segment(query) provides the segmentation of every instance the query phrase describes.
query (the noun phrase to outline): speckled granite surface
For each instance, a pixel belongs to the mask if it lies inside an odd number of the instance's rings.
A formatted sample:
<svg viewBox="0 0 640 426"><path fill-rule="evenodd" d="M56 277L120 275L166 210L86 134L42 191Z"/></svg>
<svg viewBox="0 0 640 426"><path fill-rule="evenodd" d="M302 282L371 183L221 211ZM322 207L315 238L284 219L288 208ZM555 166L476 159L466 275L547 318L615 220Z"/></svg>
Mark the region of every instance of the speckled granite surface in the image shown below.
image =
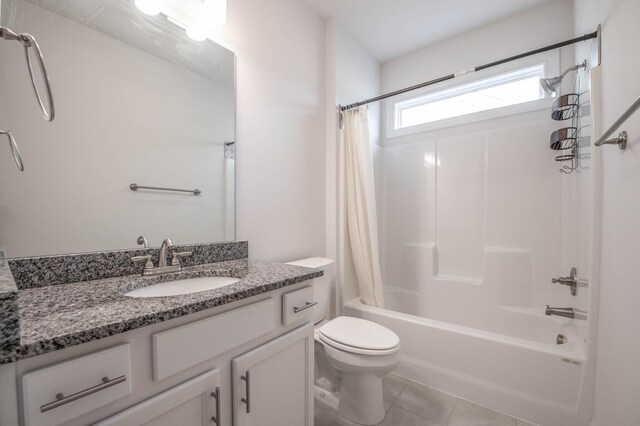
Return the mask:
<svg viewBox="0 0 640 426"><path fill-rule="evenodd" d="M94 280L142 273L143 263L132 263L131 257L151 254L153 262L157 264L159 248L149 248L134 250L123 250L66 255L18 258L8 259L16 283L19 289ZM248 242L244 241L174 246L170 251L190 251L194 253L189 257L183 258L179 261L184 267L189 266L244 258L248 258Z"/></svg>
<svg viewBox="0 0 640 426"><path fill-rule="evenodd" d="M18 360L50 352L67 347L102 338L218 306L308 280L322 275L323 271L272 262L242 259L199 265L186 268L181 272L157 277L125 276L99 280L23 289L19 291L17 300L20 324L20 340L12 360ZM233 276L241 278L239 282L214 290L178 296L149 298L132 298L122 295L126 291L160 282L201 276ZM4 362L12 362L5 357Z"/></svg>
<svg viewBox="0 0 640 426"><path fill-rule="evenodd" d="M0 299L7 297L14 297L18 289L15 282L8 264L7 260L3 258L3 255L0 251Z"/></svg>
<svg viewBox="0 0 640 426"><path fill-rule="evenodd" d="M11 362L15 357L16 350L19 343L19 318L17 304L17 299L18 291L7 262L0 253L0 353L0 363Z"/></svg>

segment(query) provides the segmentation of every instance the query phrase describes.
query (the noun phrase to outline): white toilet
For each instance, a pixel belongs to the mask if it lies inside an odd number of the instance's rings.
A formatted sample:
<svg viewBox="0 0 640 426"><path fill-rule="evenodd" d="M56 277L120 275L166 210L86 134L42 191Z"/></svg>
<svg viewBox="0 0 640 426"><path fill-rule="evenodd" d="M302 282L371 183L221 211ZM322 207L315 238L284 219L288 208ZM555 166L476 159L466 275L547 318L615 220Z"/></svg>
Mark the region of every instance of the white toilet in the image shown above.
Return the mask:
<svg viewBox="0 0 640 426"><path fill-rule="evenodd" d="M392 330L370 321L353 317L341 316L328 321L325 318L331 291L330 284L330 272L335 261L327 258L315 257L288 263L294 265L322 269L326 275L314 280L314 298L318 303L314 308L315 338L315 372L316 394L328 400L327 405L335 405L339 413L351 420L364 425L376 424L384 419L385 413L382 388L382 377L396 368L400 359L400 342L398 337Z"/></svg>

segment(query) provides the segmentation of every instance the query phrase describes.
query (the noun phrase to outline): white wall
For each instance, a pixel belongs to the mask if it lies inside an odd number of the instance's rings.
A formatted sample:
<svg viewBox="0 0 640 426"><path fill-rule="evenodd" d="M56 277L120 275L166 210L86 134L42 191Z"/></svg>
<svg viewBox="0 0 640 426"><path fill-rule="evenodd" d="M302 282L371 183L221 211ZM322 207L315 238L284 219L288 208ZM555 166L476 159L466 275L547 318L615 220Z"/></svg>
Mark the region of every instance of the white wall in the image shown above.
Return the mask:
<svg viewBox="0 0 640 426"><path fill-rule="evenodd" d="M603 426L613 425L626 426L636 425L640 416L640 369L637 364L640 357L640 334L637 329L640 292L634 267L638 263L637 256L640 231L637 221L640 216L640 199L637 194L640 183L640 114L636 113L621 129L629 132L630 140L625 152L610 146L593 149L601 151L600 165L602 172L601 233L601 265L597 348L594 425ZM637 41L640 37L640 28L637 23L640 12L640 3L635 0L575 0L575 34L583 34L594 30L598 23L602 23L602 58L600 91L601 101L599 118L601 131L605 129L640 95L640 58L637 54Z"/></svg>
<svg viewBox="0 0 640 426"><path fill-rule="evenodd" d="M22 0L11 24L15 30L33 32L43 50L52 83L57 112L56 119L49 124L41 118L26 71L22 46L16 43L3 42L2 98L10 99L12 106L2 115L0 125L13 131L21 149L25 167L23 174L17 170L3 140L0 158L0 239L10 257L89 251L135 247L138 235L145 234L152 245L159 245L164 238L171 237L176 243L199 242L233 239L233 233L226 234L224 193L226 188L225 173L224 142L234 139L234 87L220 84ZM132 192L128 187L133 181L141 185L201 189L202 195Z"/></svg>
<svg viewBox="0 0 640 426"><path fill-rule="evenodd" d="M568 35L573 36L571 20L572 5L570 0L557 0L466 33L460 35L382 64L382 88L385 93L415 84L487 63L563 40ZM563 59L569 60L574 56L570 48L565 49Z"/></svg>
<svg viewBox="0 0 640 426"><path fill-rule="evenodd" d="M325 254L325 191L324 22L301 2L293 0L256 1L248 0L228 1L228 22L220 31L218 40L237 54L237 108L236 207L237 239L249 241L250 257L271 260L284 261Z"/></svg>

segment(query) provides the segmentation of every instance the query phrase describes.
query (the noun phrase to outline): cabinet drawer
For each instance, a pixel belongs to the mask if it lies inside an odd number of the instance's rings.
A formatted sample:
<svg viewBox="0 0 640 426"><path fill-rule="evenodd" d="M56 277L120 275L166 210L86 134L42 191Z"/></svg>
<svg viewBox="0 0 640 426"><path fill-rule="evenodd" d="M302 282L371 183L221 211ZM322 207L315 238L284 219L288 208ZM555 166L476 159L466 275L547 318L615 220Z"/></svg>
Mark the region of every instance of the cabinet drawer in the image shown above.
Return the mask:
<svg viewBox="0 0 640 426"><path fill-rule="evenodd" d="M25 424L32 426L44 425L48 426L59 425L130 394L131 386L130 344L125 344L31 372L22 376L23 411Z"/></svg>
<svg viewBox="0 0 640 426"><path fill-rule="evenodd" d="M319 309L315 306L313 286L308 286L301 289L287 293L283 295L282 311L282 322L285 326L304 318L311 318L313 315L314 309Z"/></svg>
<svg viewBox="0 0 640 426"><path fill-rule="evenodd" d="M202 320L153 335L154 357L154 379L158 381L205 361L274 330L276 313L274 299L270 298L259 302Z"/></svg>

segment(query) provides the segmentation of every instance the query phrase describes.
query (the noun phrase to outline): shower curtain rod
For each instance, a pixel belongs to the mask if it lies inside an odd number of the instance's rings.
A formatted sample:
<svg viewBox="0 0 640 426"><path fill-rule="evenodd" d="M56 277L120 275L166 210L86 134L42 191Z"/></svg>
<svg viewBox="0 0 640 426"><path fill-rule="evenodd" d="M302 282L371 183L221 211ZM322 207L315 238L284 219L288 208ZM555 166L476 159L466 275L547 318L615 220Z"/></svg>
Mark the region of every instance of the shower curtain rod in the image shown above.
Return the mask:
<svg viewBox="0 0 640 426"><path fill-rule="evenodd" d="M456 78L461 76L493 67L519 59L570 45L580 42L592 39L599 38L600 34L600 26L597 30L580 37L575 38L543 47L520 54L496 61L470 69L451 74L412 86L388 93L375 97L343 106L339 106L340 112L352 109L374 102L428 86L438 83Z"/></svg>

